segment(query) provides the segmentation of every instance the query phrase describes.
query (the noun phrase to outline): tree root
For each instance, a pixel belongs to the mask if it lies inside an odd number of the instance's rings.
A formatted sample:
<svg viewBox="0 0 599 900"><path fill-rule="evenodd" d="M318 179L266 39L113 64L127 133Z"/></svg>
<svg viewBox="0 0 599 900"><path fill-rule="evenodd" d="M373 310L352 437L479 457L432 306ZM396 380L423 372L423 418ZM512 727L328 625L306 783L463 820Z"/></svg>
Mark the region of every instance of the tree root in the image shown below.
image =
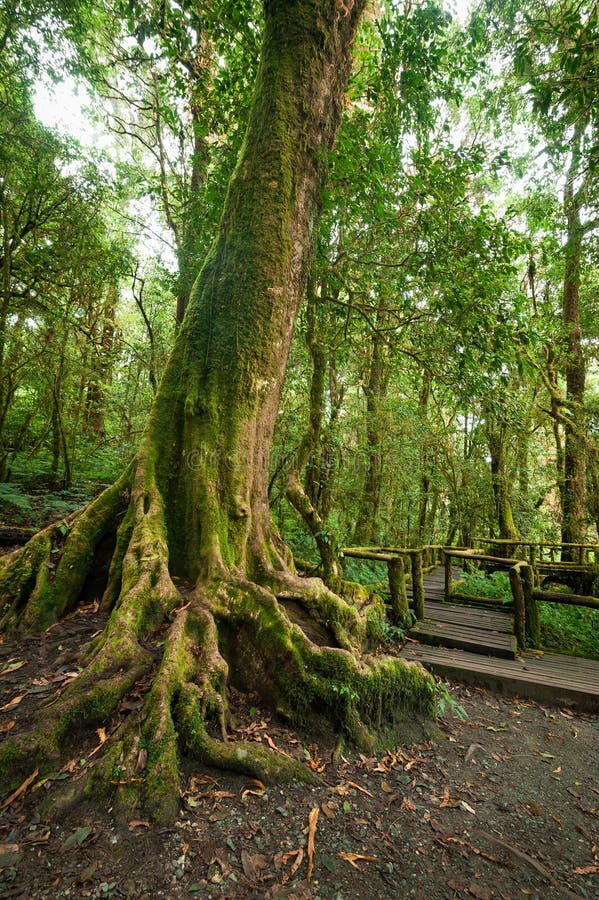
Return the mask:
<svg viewBox="0 0 599 900"><path fill-rule="evenodd" d="M140 806L155 819L166 823L177 814L181 789L180 762L184 755L208 765L252 775L266 782L295 779L312 782L317 778L302 762L247 741L230 740L231 721L227 685L258 692L265 702L294 723L310 728L325 723L344 739L370 751L381 740L396 744L401 723L414 714L431 715L434 703L434 681L419 665L368 654L384 611L381 600L368 601L360 589L349 602L332 592L318 579L302 579L288 571L264 574L264 585L221 570L211 578L205 575L183 595L177 588L168 570L168 550L161 497L139 460L137 466L72 520L53 579L48 574L47 562L56 546L58 525L45 530L4 562L0 577L3 592L14 590L7 623L29 629L46 624L74 605L101 538L120 520L102 606L109 615L104 630L81 655L82 671L50 708L40 710L33 730L6 740L0 750L0 786L8 792L35 763L43 775L56 770L57 762L76 729L102 725L109 737L83 773L78 786L88 797L109 797L115 811L127 816ZM286 612L284 598L291 598L331 639L317 645ZM151 681L140 710L129 712L118 722L120 700L141 680Z"/></svg>

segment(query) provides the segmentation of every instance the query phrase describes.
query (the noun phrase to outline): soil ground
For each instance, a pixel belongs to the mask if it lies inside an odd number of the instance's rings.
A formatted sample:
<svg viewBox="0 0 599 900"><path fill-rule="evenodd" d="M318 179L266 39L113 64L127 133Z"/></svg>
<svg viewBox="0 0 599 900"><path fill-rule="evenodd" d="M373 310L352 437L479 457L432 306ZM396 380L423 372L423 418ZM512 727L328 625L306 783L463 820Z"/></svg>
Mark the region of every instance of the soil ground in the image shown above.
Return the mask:
<svg viewBox="0 0 599 900"><path fill-rule="evenodd" d="M106 732L76 734L52 778L42 783L36 776L23 793L0 811L0 895L17 898L191 897L266 898L456 898L596 898L599 894L599 719L574 712L492 695L482 690L449 685L453 699L465 709L466 719L448 705L428 736L414 741L398 733L396 745L370 758L347 749L334 763L333 745L318 744L270 716L254 697L232 692L237 734L301 759L322 776L322 786L269 786L183 761L186 785L178 818L171 827L156 827L141 814L119 822L110 807L103 810L79 804L66 810L59 821L50 820L43 810L49 799L81 777L94 764ZM28 725L38 705L50 703L78 671L65 657L104 624L90 605L42 635L0 645L0 737L15 734ZM141 707L144 685L140 683L122 703L120 713ZM107 732L118 724L119 712Z"/></svg>

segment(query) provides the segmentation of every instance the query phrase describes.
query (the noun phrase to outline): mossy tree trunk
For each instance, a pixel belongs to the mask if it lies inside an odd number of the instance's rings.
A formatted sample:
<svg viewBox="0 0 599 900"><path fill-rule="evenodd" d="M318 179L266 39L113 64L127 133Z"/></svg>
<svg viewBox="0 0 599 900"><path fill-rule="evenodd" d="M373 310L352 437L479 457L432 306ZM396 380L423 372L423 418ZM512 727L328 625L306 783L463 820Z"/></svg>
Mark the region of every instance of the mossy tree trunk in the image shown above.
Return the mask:
<svg viewBox="0 0 599 900"><path fill-rule="evenodd" d="M384 438L387 426L384 409L389 378L388 347L384 333L387 317L384 307L384 300L381 296L378 306L375 322L376 329L372 335L372 346L369 370L364 386L364 391L366 398L366 470L364 478L360 503L353 540L358 547L380 542L377 525L382 495L384 460Z"/></svg>
<svg viewBox="0 0 599 900"><path fill-rule="evenodd" d="M487 423L486 428L487 443L489 448L492 485L495 504L495 509L500 539L517 540L518 534L514 521L509 488L509 474L507 466L506 448L505 443L507 438L505 426L491 423Z"/></svg>
<svg viewBox="0 0 599 900"><path fill-rule="evenodd" d="M375 623L385 614L379 601L356 597L351 605L316 580L296 577L290 554L273 527L267 500L269 451L291 337L310 262L318 217L326 156L333 143L351 61L351 48L364 2L340 4L334 0L266 0L263 50L247 133L230 184L218 235L196 282L137 455L118 481L85 509L64 524L50 527L1 562L0 601L10 605L2 623L7 627L42 628L76 605L100 542L115 542L102 605L108 616L106 627L81 657L82 672L32 731L5 742L0 753L0 779L7 788L35 761L48 770L71 727L107 721L121 698L141 679L150 683L140 716L133 713L117 724L86 788L118 790L116 803L128 812L140 800L157 819L168 819L176 813L179 793L179 753L185 752L211 763L266 777L313 777L302 765L252 744L228 741L227 682L258 692L277 709L294 718L326 717L343 735L370 747L377 733L396 726L405 706L430 713L433 701L432 681L421 667L363 653L376 635ZM325 640L317 646L300 626L307 618L315 621ZM143 770L133 782L142 746L148 751ZM115 766L125 786L113 788ZM290 618L299 605L298 623Z"/></svg>

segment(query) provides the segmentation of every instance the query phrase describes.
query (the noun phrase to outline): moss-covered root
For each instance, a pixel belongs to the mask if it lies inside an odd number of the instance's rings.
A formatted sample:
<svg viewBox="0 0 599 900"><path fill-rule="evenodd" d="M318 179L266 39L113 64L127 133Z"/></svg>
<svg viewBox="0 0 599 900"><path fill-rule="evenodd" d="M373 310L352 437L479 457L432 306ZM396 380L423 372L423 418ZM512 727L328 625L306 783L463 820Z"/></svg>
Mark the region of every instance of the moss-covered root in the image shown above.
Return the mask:
<svg viewBox="0 0 599 900"><path fill-rule="evenodd" d="M378 742L397 739L402 721L415 714L433 716L435 693L434 679L419 664L410 664L396 658L365 656L352 649L315 646L299 626L292 624L274 594L254 584L240 581L223 585L216 599L215 612L223 645L227 646L226 657L234 663L234 676L249 689L256 690L276 707L296 721L325 720L357 745L370 749ZM309 592L307 604L314 600Z"/></svg>
<svg viewBox="0 0 599 900"><path fill-rule="evenodd" d="M78 599L93 562L97 547L110 532L116 530L117 524L128 503L131 472L128 468L116 482L87 506L64 521L50 526L37 534L25 545L0 561L0 603L8 608L0 623L0 630L18 627L25 631L41 631L72 608Z"/></svg>
<svg viewBox="0 0 599 900"><path fill-rule="evenodd" d="M372 648L381 638L380 626L386 617L385 605L381 597L359 584L345 581L341 583L342 595L334 593L318 578L302 578L290 572L283 575L279 573L269 578L268 586L281 600L292 599L301 604L311 618L330 633L338 646L353 652L360 652Z"/></svg>

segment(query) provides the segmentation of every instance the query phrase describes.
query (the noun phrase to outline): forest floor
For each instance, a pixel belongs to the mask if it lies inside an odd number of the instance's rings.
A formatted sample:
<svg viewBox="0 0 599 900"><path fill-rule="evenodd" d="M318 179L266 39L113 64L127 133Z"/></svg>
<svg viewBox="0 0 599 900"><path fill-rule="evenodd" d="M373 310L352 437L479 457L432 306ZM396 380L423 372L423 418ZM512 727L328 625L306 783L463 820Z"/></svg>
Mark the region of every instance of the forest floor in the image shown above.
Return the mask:
<svg viewBox="0 0 599 900"><path fill-rule="evenodd" d="M469 898L593 898L599 896L599 719L575 712L497 696L482 690L450 685L451 692L468 717L462 718L449 705L430 733L415 740L398 735L398 745L373 756L360 755L350 749L334 764L332 746L317 744L271 717L253 697L232 692L237 737L260 742L302 760L322 776L322 786L289 785L264 787L260 782L216 772L184 760L185 785L180 814L171 827L156 827L141 814L127 822L117 822L110 811L78 804L55 823L46 816L43 805L62 787L83 776L96 760L106 732L75 734L63 768L43 783L35 776L16 799L0 801L0 895L18 898L190 897L271 898ZM43 634L0 645L0 735L16 734L30 723L38 704L47 704L78 673L74 665L56 667L55 658L90 637L103 623L91 605ZM122 703L108 732L118 724L119 715L141 706L144 686L139 684Z"/></svg>

